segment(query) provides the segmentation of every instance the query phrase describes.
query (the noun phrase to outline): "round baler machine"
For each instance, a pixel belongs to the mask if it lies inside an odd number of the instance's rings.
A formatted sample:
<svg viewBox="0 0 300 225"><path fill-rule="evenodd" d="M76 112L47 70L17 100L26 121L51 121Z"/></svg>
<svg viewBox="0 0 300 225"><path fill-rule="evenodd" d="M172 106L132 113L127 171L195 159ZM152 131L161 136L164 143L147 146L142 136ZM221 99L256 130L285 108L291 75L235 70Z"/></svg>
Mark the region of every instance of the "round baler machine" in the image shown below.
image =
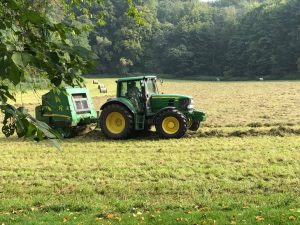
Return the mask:
<svg viewBox="0 0 300 225"><path fill-rule="evenodd" d="M64 138L70 138L76 136L78 132L84 129L89 125L98 121L97 113L94 107L93 102L88 89L79 87L65 87L67 88L60 89L56 91L51 90L51 91L42 96L42 105L36 107L36 118L39 120L44 122L54 129L58 131Z"/></svg>

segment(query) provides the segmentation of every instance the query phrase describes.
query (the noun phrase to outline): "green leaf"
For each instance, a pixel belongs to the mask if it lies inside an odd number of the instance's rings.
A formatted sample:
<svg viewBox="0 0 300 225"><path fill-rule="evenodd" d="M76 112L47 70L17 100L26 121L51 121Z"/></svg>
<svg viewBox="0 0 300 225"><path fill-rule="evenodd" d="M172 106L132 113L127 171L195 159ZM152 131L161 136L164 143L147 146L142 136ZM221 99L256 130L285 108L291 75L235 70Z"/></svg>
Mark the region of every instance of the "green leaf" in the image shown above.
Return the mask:
<svg viewBox="0 0 300 225"><path fill-rule="evenodd" d="M28 114L28 110L24 107L19 107L18 106L17 111L23 115L24 115L25 118L25 114L26 116Z"/></svg>
<svg viewBox="0 0 300 225"><path fill-rule="evenodd" d="M62 81L62 77L60 76L55 76L52 80L51 78L51 83L55 85L56 86L57 86L61 85Z"/></svg>
<svg viewBox="0 0 300 225"><path fill-rule="evenodd" d="M29 122L25 119L27 118L20 119L20 118L17 120L16 127L17 128L16 131L19 138L23 137L27 135L27 127L29 126Z"/></svg>
<svg viewBox="0 0 300 225"><path fill-rule="evenodd" d="M16 100L13 95L11 95L8 89L8 86L0 85L0 102L2 103L6 103L8 99L8 98L14 101L16 101ZM2 105L0 105L0 109L3 110Z"/></svg>
<svg viewBox="0 0 300 225"><path fill-rule="evenodd" d="M17 120L16 127L16 131L18 138L24 137L26 133L24 128L23 125L24 124L22 124L18 121Z"/></svg>
<svg viewBox="0 0 300 225"><path fill-rule="evenodd" d="M19 84L22 78L22 74L19 70L17 66L15 64L11 64L9 72L9 76L7 78L15 85Z"/></svg>
<svg viewBox="0 0 300 225"><path fill-rule="evenodd" d="M31 61L32 59L32 55L28 53L24 52L15 52L12 56L12 60L16 66L20 68L20 69L24 69Z"/></svg>
<svg viewBox="0 0 300 225"><path fill-rule="evenodd" d="M36 134L37 130L35 126L31 123L30 122L27 126L26 133L26 137L32 137Z"/></svg>
<svg viewBox="0 0 300 225"><path fill-rule="evenodd" d="M37 11L32 11L32 10L28 12L27 15L28 21L29 21L34 24L41 24L45 21L45 17L41 16Z"/></svg>
<svg viewBox="0 0 300 225"><path fill-rule="evenodd" d="M2 131L6 137L12 136L16 130L18 138L25 137L33 138L38 141L48 138L57 149L61 150L59 143L57 140L62 138L58 132L54 130L45 123L37 120L31 116L25 108L21 107L17 109L12 105L6 104L2 104L4 105L0 105L1 112L5 115L3 123Z"/></svg>
<svg viewBox="0 0 300 225"><path fill-rule="evenodd" d="M7 28L6 27L5 23L1 21L0 22L0 30Z"/></svg>
<svg viewBox="0 0 300 225"><path fill-rule="evenodd" d="M46 55L51 59L52 63L57 64L59 64L59 60L60 58L57 52L51 52Z"/></svg>
<svg viewBox="0 0 300 225"><path fill-rule="evenodd" d="M13 44L11 44L7 43L6 46L7 51L10 52L16 51L16 46Z"/></svg>
<svg viewBox="0 0 300 225"><path fill-rule="evenodd" d="M65 52L64 53L64 54L62 58L67 62L70 63L71 61L71 59L69 53Z"/></svg>
<svg viewBox="0 0 300 225"><path fill-rule="evenodd" d="M11 0L7 2L9 8L16 10L18 10L20 8L20 4L21 2L15 0Z"/></svg>
<svg viewBox="0 0 300 225"><path fill-rule="evenodd" d="M44 140L45 138L44 134L42 134L44 133L39 130L37 130L37 133L35 138L33 139L38 142Z"/></svg>

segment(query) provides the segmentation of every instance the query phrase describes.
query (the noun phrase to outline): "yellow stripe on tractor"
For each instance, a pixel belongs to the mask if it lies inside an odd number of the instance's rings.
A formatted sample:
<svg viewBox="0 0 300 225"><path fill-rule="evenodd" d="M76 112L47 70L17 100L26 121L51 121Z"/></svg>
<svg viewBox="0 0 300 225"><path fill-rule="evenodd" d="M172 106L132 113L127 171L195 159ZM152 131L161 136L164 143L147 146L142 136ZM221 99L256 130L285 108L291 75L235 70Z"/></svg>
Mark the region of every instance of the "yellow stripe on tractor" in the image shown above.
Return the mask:
<svg viewBox="0 0 300 225"><path fill-rule="evenodd" d="M43 114L43 116L48 117L58 117L65 118L70 120L71 118L69 116L57 114Z"/></svg>
<svg viewBox="0 0 300 225"><path fill-rule="evenodd" d="M161 96L152 96L152 98L157 98L161 99L165 98L170 99L174 99L178 100L179 98L178 97L174 97L166 96L167 97Z"/></svg>

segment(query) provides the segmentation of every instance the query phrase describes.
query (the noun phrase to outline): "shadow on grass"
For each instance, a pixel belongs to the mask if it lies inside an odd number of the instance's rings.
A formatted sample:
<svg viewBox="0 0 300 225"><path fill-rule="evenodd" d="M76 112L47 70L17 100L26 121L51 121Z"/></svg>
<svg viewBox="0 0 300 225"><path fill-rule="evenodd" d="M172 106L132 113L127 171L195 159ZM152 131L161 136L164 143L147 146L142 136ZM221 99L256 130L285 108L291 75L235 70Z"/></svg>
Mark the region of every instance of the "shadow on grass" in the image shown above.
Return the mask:
<svg viewBox="0 0 300 225"><path fill-rule="evenodd" d="M156 141L160 140L160 139L156 133L157 132L149 131L134 132L130 139L124 140L115 140L106 138L103 133L99 129L95 129L85 134L72 139L67 140L73 143L76 142L83 142L81 141L88 142L98 142L103 141L107 142L126 141L135 141L135 142L139 141L143 141L147 140Z"/></svg>
<svg viewBox="0 0 300 225"><path fill-rule="evenodd" d="M246 137L269 136L278 136L283 137L289 135L300 135L300 128L294 128L282 126L277 126L279 127L275 127L264 130L254 129L256 128L251 128L247 130L241 130L225 131L221 129L213 129L205 132L201 131L190 136L192 137L196 137L194 136L201 137Z"/></svg>
<svg viewBox="0 0 300 225"><path fill-rule="evenodd" d="M218 129L212 129L208 131L203 131L199 130L198 132L194 132L188 131L183 138L187 139L194 138L204 138L225 137L223 138L230 137L241 137L239 138L247 137L270 136L277 136L282 137L290 135L300 135L300 127L299 129L288 127L281 126L264 130L261 130L253 128L249 128L248 130L235 130L231 131L223 130L222 128ZM73 139L69 139L70 142L97 142L101 141L110 142L123 141L125 140L117 140L107 139L100 130L94 130L89 132L82 136L79 136ZM155 131L142 131L140 132L135 132L130 139L126 140L127 141L143 141L147 140L152 141L156 141L161 140Z"/></svg>
<svg viewBox="0 0 300 225"><path fill-rule="evenodd" d="M194 138L207 138L222 137L226 138L231 137L238 137L242 138L247 137L270 136L277 136L282 137L290 135L300 135L300 128L295 128L283 126L277 126L279 127L268 128L270 129L261 130L254 128L250 128L247 130L234 130L228 131L221 128L216 128L205 131L199 130L198 132L194 132L188 131L183 138L187 139ZM86 142L84 143L101 142L131 141L135 141L135 142L148 140L149 141L157 141L161 140L155 131L141 131L135 132L130 139L124 140L114 140L106 138L103 134L100 129L96 129L82 135L69 139L64 139L63 142L68 143L79 143ZM0 139L0 143L21 143L19 144L25 143L31 141L31 139L18 138L15 136L8 138L2 136Z"/></svg>
<svg viewBox="0 0 300 225"><path fill-rule="evenodd" d="M52 205L40 207L40 211L47 212L57 212L57 213L65 211L78 212L82 212L91 211L91 207L78 205L78 206L71 205L67 205L61 204L63 205Z"/></svg>

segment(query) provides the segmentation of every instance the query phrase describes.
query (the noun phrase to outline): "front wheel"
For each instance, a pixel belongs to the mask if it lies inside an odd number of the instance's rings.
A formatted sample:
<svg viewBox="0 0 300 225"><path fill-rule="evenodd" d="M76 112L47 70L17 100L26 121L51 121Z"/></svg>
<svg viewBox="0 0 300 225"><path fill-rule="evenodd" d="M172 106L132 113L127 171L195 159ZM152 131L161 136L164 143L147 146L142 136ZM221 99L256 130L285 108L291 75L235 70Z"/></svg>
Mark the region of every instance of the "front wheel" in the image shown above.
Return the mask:
<svg viewBox="0 0 300 225"><path fill-rule="evenodd" d="M186 117L180 112L176 110L167 110L160 114L156 120L155 126L159 136L163 138L181 138L186 133L187 129L187 124Z"/></svg>
<svg viewBox="0 0 300 225"><path fill-rule="evenodd" d="M200 126L200 122L198 121L193 121L190 126L189 129L189 130L193 131L197 131L198 130Z"/></svg>
<svg viewBox="0 0 300 225"><path fill-rule="evenodd" d="M131 114L127 108L119 104L113 104L106 106L103 110L100 117L100 127L104 135L109 138L116 139L124 139L128 138L131 134L133 130L133 119Z"/></svg>

